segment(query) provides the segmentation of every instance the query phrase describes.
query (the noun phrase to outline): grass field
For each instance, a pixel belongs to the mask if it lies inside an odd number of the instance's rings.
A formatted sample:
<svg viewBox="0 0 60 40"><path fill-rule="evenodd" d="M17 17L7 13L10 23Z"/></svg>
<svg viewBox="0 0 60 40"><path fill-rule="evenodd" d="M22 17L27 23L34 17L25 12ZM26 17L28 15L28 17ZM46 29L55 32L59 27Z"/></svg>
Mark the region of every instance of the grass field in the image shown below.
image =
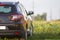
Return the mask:
<svg viewBox="0 0 60 40"><path fill-rule="evenodd" d="M33 21L34 30L33 35L32 37L28 37L28 40L60 40L60 21L53 21L49 22L43 21ZM6 39L6 38L5 37L5 39ZM0 38L0 40L1 40L1 39Z"/></svg>
<svg viewBox="0 0 60 40"><path fill-rule="evenodd" d="M34 27L34 31L33 36L28 38L28 40L60 40L60 21L53 21L49 22L43 21L34 21L33 23Z"/></svg>

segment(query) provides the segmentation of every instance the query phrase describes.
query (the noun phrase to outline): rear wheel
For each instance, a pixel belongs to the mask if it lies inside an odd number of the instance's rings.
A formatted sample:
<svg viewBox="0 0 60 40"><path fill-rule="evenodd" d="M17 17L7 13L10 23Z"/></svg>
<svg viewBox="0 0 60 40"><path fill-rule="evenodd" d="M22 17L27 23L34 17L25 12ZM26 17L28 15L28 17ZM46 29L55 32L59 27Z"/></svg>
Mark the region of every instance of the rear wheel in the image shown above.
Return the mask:
<svg viewBox="0 0 60 40"><path fill-rule="evenodd" d="M17 38L17 40L25 40L25 38Z"/></svg>
<svg viewBox="0 0 60 40"><path fill-rule="evenodd" d="M22 38L18 38L18 40L27 40L28 35L27 31L28 27L28 25L26 25L26 29L24 35L24 37Z"/></svg>
<svg viewBox="0 0 60 40"><path fill-rule="evenodd" d="M18 40L27 40L28 34L27 35L27 30L26 28L25 34L23 38L18 38Z"/></svg>

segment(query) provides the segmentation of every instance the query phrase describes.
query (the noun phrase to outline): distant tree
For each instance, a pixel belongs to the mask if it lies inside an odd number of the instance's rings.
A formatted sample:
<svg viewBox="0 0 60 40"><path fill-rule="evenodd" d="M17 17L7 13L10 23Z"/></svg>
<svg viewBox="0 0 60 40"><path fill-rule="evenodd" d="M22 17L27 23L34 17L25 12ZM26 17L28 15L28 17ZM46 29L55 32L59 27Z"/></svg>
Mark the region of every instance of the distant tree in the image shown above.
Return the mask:
<svg viewBox="0 0 60 40"><path fill-rule="evenodd" d="M36 15L38 16L35 16L34 20L41 20L41 15L39 14Z"/></svg>
<svg viewBox="0 0 60 40"><path fill-rule="evenodd" d="M41 19L44 20L46 20L47 13L44 12L42 16L41 14Z"/></svg>

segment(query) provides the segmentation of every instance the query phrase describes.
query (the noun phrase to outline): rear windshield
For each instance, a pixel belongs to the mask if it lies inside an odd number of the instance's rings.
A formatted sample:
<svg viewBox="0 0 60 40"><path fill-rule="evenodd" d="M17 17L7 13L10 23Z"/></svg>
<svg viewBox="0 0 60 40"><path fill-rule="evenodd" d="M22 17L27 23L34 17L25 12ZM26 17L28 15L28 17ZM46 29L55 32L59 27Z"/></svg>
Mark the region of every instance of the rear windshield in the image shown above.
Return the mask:
<svg viewBox="0 0 60 40"><path fill-rule="evenodd" d="M15 5L3 5L5 6L0 6L0 13L16 13L17 11Z"/></svg>

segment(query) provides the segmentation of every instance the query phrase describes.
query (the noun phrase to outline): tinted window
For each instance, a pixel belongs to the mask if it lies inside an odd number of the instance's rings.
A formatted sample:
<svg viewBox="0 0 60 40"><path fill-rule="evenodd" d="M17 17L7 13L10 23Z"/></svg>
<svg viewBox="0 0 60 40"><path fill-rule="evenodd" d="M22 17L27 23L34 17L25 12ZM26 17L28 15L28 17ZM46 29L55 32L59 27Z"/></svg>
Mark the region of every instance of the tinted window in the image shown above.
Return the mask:
<svg viewBox="0 0 60 40"><path fill-rule="evenodd" d="M15 6L13 5L3 5L5 6L0 6L0 13L16 13L17 11Z"/></svg>

